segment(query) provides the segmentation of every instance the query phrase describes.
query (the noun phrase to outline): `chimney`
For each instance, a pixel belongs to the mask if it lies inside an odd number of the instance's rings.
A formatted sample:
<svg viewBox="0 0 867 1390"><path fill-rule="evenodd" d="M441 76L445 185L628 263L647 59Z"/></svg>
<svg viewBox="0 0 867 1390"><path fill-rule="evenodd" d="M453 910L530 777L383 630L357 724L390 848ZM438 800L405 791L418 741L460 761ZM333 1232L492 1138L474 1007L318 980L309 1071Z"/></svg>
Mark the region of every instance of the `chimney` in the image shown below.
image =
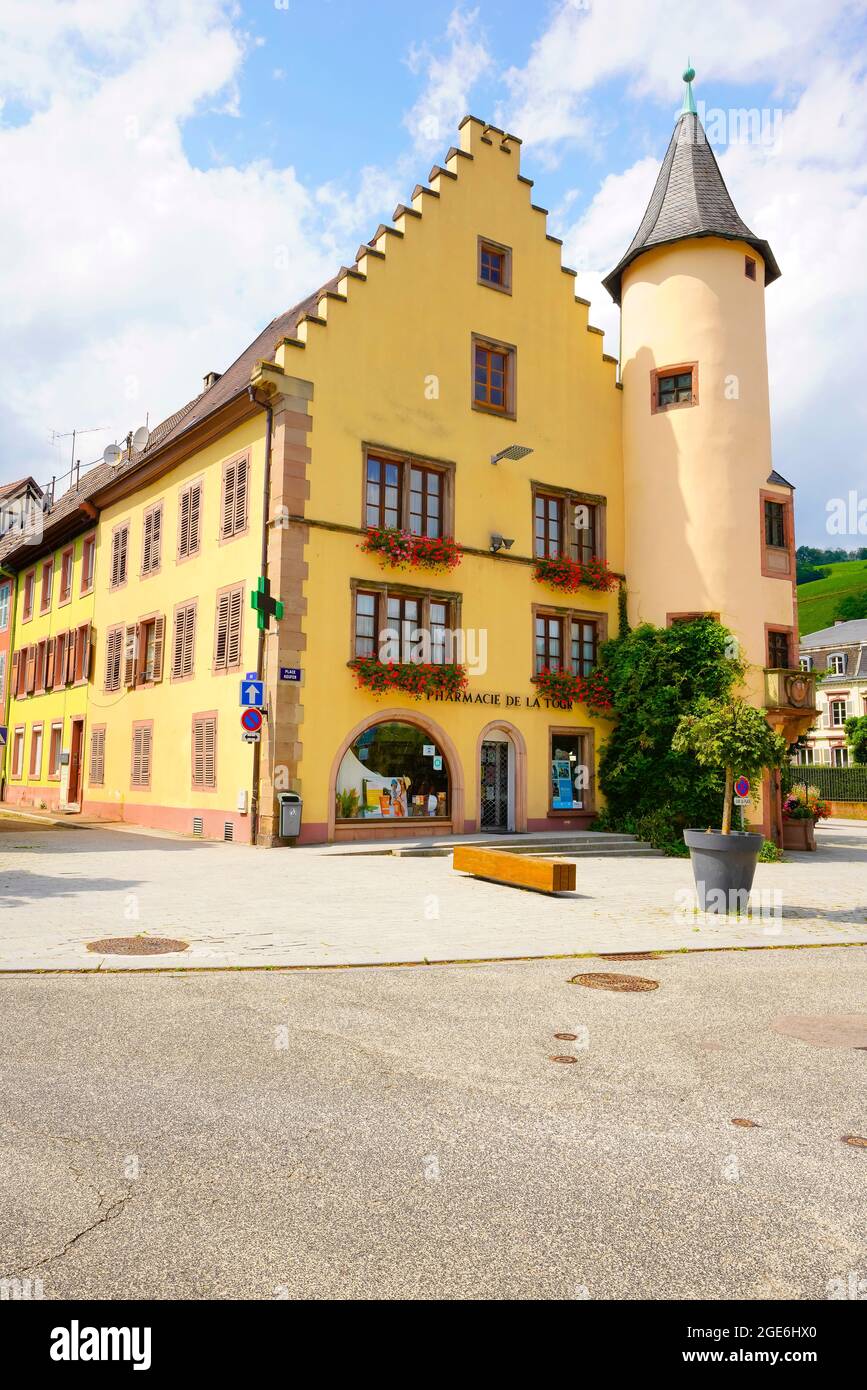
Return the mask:
<svg viewBox="0 0 867 1390"><path fill-rule="evenodd" d="M221 377L222 373L213 371L209 371L203 378L203 387L205 391L211 388Z"/></svg>

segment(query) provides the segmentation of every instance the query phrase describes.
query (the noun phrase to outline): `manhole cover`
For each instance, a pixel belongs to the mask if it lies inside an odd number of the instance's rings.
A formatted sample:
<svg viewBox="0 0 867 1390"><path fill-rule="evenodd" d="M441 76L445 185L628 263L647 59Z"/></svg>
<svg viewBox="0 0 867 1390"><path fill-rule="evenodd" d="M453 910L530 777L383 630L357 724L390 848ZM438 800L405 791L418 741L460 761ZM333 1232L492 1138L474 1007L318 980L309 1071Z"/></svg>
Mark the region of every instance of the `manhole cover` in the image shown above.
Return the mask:
<svg viewBox="0 0 867 1390"><path fill-rule="evenodd" d="M843 1142L850 1146L857 1147L867 1148L867 1138L856 1135L849 1135L841 1137Z"/></svg>
<svg viewBox="0 0 867 1390"><path fill-rule="evenodd" d="M867 1047L867 1014L830 1014L826 1015L802 1015L780 1016L774 1019L771 1026L774 1030L787 1037L794 1038L820 1048L853 1048Z"/></svg>
<svg viewBox="0 0 867 1390"><path fill-rule="evenodd" d="M732 1118L731 1123L736 1126L747 1128L759 1127L758 1122L752 1121L751 1119L737 1117L739 1118Z"/></svg>
<svg viewBox="0 0 867 1390"><path fill-rule="evenodd" d="M640 960L650 960L659 958L659 953L649 952L629 952L625 953L599 953L599 958L607 960L619 961Z"/></svg>
<svg viewBox="0 0 867 1390"><path fill-rule="evenodd" d="M183 951L188 948L188 943L176 939L153 937L134 937L130 938L109 938L87 943L87 949L92 952L103 954L134 955L150 955Z"/></svg>
<svg viewBox="0 0 867 1390"><path fill-rule="evenodd" d="M616 992L639 992L656 990L659 986L657 981L637 976L600 972L595 972L576 975L569 982L591 988L608 990Z"/></svg>
<svg viewBox="0 0 867 1390"><path fill-rule="evenodd" d="M550 1062L567 1064L576 1063L577 1059L576 1057L567 1055L555 1055L549 1057Z"/></svg>
<svg viewBox="0 0 867 1390"><path fill-rule="evenodd" d="M557 1032L553 1035L556 1040L577 1041L577 1035L569 1032Z"/></svg>

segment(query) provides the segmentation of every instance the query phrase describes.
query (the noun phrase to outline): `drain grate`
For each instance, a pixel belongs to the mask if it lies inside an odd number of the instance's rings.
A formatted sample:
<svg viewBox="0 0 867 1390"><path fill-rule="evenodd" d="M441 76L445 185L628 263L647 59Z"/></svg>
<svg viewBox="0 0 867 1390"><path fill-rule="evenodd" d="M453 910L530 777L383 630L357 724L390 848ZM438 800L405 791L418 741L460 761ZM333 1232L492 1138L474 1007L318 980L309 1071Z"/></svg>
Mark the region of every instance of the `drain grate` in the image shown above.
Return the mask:
<svg viewBox="0 0 867 1390"><path fill-rule="evenodd" d="M594 972L576 975L569 982L590 988L601 989L617 992L642 992L655 990L660 986L658 981L636 976L603 972Z"/></svg>
<svg viewBox="0 0 867 1390"><path fill-rule="evenodd" d="M188 948L188 943L176 939L142 936L129 938L108 938L95 941L87 944L87 949L92 952L103 954L134 955L150 955L183 951Z"/></svg>
<svg viewBox="0 0 867 1390"><path fill-rule="evenodd" d="M842 1137L842 1142L853 1147L867 1148L867 1138L856 1135L848 1135Z"/></svg>
<svg viewBox="0 0 867 1390"><path fill-rule="evenodd" d="M577 1058L569 1055L554 1055L549 1057L549 1061L556 1063L571 1064L577 1062Z"/></svg>
<svg viewBox="0 0 867 1390"><path fill-rule="evenodd" d="M738 1117L731 1120L732 1125L745 1128L760 1127L758 1123L750 1119Z"/></svg>

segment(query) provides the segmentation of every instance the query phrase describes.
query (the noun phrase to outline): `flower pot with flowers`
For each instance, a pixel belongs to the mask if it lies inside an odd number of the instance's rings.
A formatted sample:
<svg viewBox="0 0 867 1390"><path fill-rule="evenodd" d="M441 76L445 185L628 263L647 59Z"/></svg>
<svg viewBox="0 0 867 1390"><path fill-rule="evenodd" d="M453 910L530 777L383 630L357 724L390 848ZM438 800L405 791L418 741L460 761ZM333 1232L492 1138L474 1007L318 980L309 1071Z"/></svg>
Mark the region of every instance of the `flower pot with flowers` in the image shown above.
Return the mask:
<svg viewBox="0 0 867 1390"><path fill-rule="evenodd" d="M788 850L815 851L815 826L817 821L829 815L827 804L816 787L799 784L791 788L783 802L783 836L784 848Z"/></svg>
<svg viewBox="0 0 867 1390"><path fill-rule="evenodd" d="M574 704L584 704L593 715L608 716L612 715L612 697L606 674L600 670L595 670L585 677L562 669L544 667L534 678L534 683L539 691L558 707L570 707Z"/></svg>
<svg viewBox="0 0 867 1390"><path fill-rule="evenodd" d="M352 659L349 665L354 675L357 687L367 689L376 695L398 691L415 699L430 698L436 696L453 696L459 694L467 685L466 667L454 663L382 662L375 656Z"/></svg>
<svg viewBox="0 0 867 1390"><path fill-rule="evenodd" d="M460 564L463 552L452 537L427 537L399 528L368 528L358 547L364 552L376 555L382 566L401 569L452 570Z"/></svg>
<svg viewBox="0 0 867 1390"><path fill-rule="evenodd" d="M566 592L572 593L583 587L602 592L611 590L618 583L617 578L607 567L604 561L595 557L585 562L576 561L566 556L561 555L554 557L541 557L536 559L534 566L534 577L537 581Z"/></svg>
<svg viewBox="0 0 867 1390"><path fill-rule="evenodd" d="M671 746L675 753L692 753L699 765L725 772L725 786L721 830L684 829L683 836L690 853L701 911L725 914L746 909L763 838L761 834L731 831L732 801L736 773L757 781L764 769L783 766L789 752L784 737L773 732L762 711L738 698L715 700L706 697L697 702L693 713L681 716Z"/></svg>

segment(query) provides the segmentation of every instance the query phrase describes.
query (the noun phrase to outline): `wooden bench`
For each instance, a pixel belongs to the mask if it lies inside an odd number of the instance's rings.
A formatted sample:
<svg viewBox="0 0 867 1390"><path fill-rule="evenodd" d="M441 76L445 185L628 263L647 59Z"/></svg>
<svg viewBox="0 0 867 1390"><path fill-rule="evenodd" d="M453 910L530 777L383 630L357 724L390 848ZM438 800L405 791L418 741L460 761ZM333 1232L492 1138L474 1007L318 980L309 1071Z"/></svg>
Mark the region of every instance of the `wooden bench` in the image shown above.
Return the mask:
<svg viewBox="0 0 867 1390"><path fill-rule="evenodd" d="M574 891L576 887L576 866L574 862L523 855L505 851L481 849L467 845L455 847L453 854L453 869L498 883L548 893Z"/></svg>

